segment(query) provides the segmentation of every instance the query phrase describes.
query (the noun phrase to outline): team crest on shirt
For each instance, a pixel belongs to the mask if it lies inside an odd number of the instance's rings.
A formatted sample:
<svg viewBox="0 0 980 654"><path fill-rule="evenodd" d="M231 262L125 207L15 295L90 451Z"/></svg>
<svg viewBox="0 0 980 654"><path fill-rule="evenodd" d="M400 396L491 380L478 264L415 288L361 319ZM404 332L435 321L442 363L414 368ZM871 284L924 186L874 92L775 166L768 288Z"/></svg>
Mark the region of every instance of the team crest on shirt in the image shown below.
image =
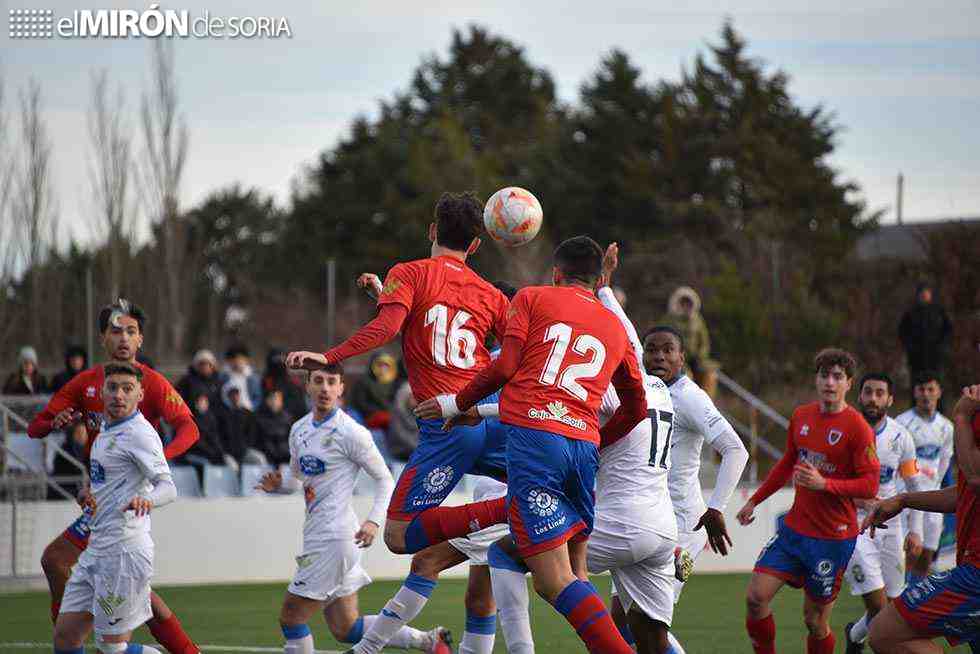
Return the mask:
<svg viewBox="0 0 980 654"><path fill-rule="evenodd" d="M397 279L393 279L383 286L382 291L382 295L389 295L396 292L402 285L401 281Z"/></svg>
<svg viewBox="0 0 980 654"><path fill-rule="evenodd" d="M810 428L808 424L804 424L801 428L799 434L802 437L808 435L809 431Z"/></svg>
<svg viewBox="0 0 980 654"><path fill-rule="evenodd" d="M434 494L441 492L451 483L454 473L452 466L439 466L430 471L426 476L423 485L427 493Z"/></svg>
<svg viewBox="0 0 980 654"><path fill-rule="evenodd" d="M828 443L833 446L837 444L842 439L843 435L841 431L836 429L832 429L828 434Z"/></svg>
<svg viewBox="0 0 980 654"><path fill-rule="evenodd" d="M94 386L88 386L85 393L86 397L93 398L96 396L96 387Z"/></svg>
<svg viewBox="0 0 980 654"><path fill-rule="evenodd" d="M558 499L544 490L535 489L530 491L527 499L530 510L537 515L541 517L549 517L555 513L558 507Z"/></svg>

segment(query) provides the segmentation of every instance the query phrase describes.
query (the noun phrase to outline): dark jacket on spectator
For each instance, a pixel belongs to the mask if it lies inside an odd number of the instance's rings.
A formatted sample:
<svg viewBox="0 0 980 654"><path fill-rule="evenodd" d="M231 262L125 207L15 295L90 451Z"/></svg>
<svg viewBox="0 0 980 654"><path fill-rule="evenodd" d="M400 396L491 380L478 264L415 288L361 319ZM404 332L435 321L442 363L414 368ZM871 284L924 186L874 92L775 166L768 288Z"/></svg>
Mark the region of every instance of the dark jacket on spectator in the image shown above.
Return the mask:
<svg viewBox="0 0 980 654"><path fill-rule="evenodd" d="M249 447L255 447L254 440L255 427L253 414L248 410L234 404L230 398L230 393L238 388L231 382L227 382L222 390L222 397L223 403L218 417L224 451L240 463Z"/></svg>
<svg viewBox="0 0 980 654"><path fill-rule="evenodd" d="M215 411L211 409L202 413L198 409L195 401L189 402L201 438L185 453L191 455L196 455L208 460L212 465L224 465L224 450L219 422Z"/></svg>
<svg viewBox="0 0 980 654"><path fill-rule="evenodd" d="M254 446L265 454L271 464L277 465L289 462L290 456L288 439L293 419L285 409L275 414L264 402L253 417L254 433Z"/></svg>
<svg viewBox="0 0 980 654"><path fill-rule="evenodd" d="M939 372L944 368L944 360L952 331L952 325L944 309L934 302L927 303L917 302L915 306L906 311L901 319L899 327L899 336L907 355L909 368L913 375L918 371L929 370Z"/></svg>
<svg viewBox="0 0 980 654"><path fill-rule="evenodd" d="M279 389L283 394L285 410L292 416L304 416L309 410L307 406L305 393L301 385L294 382L285 365L285 353L280 349L273 348L268 352L266 370L262 380L263 396L274 389Z"/></svg>
<svg viewBox="0 0 980 654"><path fill-rule="evenodd" d="M394 357L384 352L377 352L370 359L367 373L355 385L350 396L350 406L362 414L367 426L374 429L387 429L391 419L391 411L395 395L399 385L397 378L397 364ZM378 378L381 371L387 372L389 378L385 379Z"/></svg>
<svg viewBox="0 0 980 654"><path fill-rule="evenodd" d="M65 369L57 374L52 378L49 390L52 394L56 392L70 381L75 375L89 367L88 357L86 349L81 346L74 345L66 348L65 357ZM76 370L71 367L70 360L74 357L81 357L83 360L81 368Z"/></svg>
<svg viewBox="0 0 980 654"><path fill-rule="evenodd" d="M30 377L30 386L19 369L8 376L3 386L2 394L7 395L26 395L43 394L48 392L48 385L45 377L35 370Z"/></svg>
<svg viewBox="0 0 980 654"><path fill-rule="evenodd" d="M215 372L209 377L203 377L192 364L186 373L177 383L175 387L187 404L191 405L195 398L199 397L202 393L208 396L212 407L216 407L221 401L221 392L222 382L219 373Z"/></svg>

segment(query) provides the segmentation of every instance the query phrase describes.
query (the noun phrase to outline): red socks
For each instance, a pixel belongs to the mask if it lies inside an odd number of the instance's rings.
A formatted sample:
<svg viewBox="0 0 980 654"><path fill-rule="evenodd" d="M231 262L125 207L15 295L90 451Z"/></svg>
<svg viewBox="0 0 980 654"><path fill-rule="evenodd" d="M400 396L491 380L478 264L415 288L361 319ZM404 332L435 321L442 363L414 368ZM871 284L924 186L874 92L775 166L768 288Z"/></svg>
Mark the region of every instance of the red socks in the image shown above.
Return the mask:
<svg viewBox="0 0 980 654"><path fill-rule="evenodd" d="M200 651L183 629L181 624L176 615L172 614L167 620L153 619L146 623L155 640L171 654L199 654Z"/></svg>
<svg viewBox="0 0 980 654"><path fill-rule="evenodd" d="M433 507L422 512L410 523L405 536L407 553L415 553L426 547L455 538L462 537L490 526L507 522L506 501L505 497L453 507Z"/></svg>
<svg viewBox="0 0 980 654"><path fill-rule="evenodd" d="M576 580L568 585L555 600L554 605L557 610L564 615L592 654L635 654L634 650L624 640L593 586L580 580Z"/></svg>
<svg viewBox="0 0 980 654"><path fill-rule="evenodd" d="M807 640L807 646L806 650L807 654L833 654L835 645L835 637L832 630L826 637L819 639L809 634Z"/></svg>
<svg viewBox="0 0 980 654"><path fill-rule="evenodd" d="M755 654L775 654L775 625L772 613L766 617L758 620L746 618L746 628Z"/></svg>
<svg viewBox="0 0 980 654"><path fill-rule="evenodd" d="M58 615L59 615L61 602L59 601L51 601L51 615L52 623L56 623Z"/></svg>

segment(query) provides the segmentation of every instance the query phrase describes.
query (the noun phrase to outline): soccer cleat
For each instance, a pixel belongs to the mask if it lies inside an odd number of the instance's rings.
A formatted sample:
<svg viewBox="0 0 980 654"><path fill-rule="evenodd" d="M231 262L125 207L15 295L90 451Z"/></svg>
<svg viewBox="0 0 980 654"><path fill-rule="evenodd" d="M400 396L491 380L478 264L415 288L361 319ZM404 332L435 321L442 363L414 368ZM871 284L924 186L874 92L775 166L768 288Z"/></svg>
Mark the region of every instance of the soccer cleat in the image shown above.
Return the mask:
<svg viewBox="0 0 980 654"><path fill-rule="evenodd" d="M441 626L437 626L426 633L429 642L423 650L429 654L453 654L452 643L452 635L450 630Z"/></svg>
<svg viewBox="0 0 980 654"><path fill-rule="evenodd" d="M675 562L675 578L683 583L690 577L694 569L695 561L687 551L680 547L676 547L674 552Z"/></svg>
<svg viewBox="0 0 980 654"><path fill-rule="evenodd" d="M855 623L850 621L845 627L844 631L846 647L845 654L859 654L864 651L864 644L852 641L850 635L851 630Z"/></svg>

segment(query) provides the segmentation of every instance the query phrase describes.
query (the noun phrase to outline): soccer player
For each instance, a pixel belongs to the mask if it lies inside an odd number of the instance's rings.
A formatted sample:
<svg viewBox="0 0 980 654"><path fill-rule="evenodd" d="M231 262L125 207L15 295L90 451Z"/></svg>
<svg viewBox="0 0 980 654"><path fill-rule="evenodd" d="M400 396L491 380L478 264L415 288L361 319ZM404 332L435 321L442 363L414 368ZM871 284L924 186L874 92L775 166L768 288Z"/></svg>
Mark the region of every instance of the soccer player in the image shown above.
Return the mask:
<svg viewBox="0 0 980 654"><path fill-rule="evenodd" d="M858 621L850 623L845 627L846 654L861 652L868 633L868 624L887 602L899 596L905 586L902 524L900 518L889 521L887 530L878 532L874 537L863 533L858 536L856 547L845 574L853 594L862 596L867 611ZM920 483L917 467L915 445L911 435L898 422L887 415L888 408L892 406L894 389L892 379L884 373L875 372L864 374L859 385L859 404L862 415L875 432L876 450L880 465L879 499L886 499L897 494L897 482L900 477L910 490L916 490ZM867 503L859 502L857 515L860 522L866 517Z"/></svg>
<svg viewBox="0 0 980 654"><path fill-rule="evenodd" d="M913 381L914 407L899 415L896 420L911 433L915 443L919 469L924 477L925 487L920 490L934 490L939 489L949 467L953 452L953 424L937 410L942 393L938 376L931 372L920 372ZM929 575L942 536L943 518L940 513L913 510L908 513L907 560L910 583L916 583Z"/></svg>
<svg viewBox="0 0 980 654"><path fill-rule="evenodd" d="M113 363L129 363L141 371L143 394L139 407L142 415L157 429L162 418L175 430L175 437L164 448L164 454L169 460L180 456L198 440L199 433L189 409L167 379L152 369L136 361L143 339L146 315L139 306L125 299L120 299L100 310L98 324L106 357ZM102 425L104 408L102 390L105 377L104 366L99 365L80 373L58 391L29 425L28 434L34 438L43 438L50 433L84 421L89 435L89 447L95 441ZM83 514L45 548L41 561L50 589L52 620L57 616L71 568L87 546L90 517L83 506ZM151 593L153 616L147 624L154 638L172 654L196 654L200 651L184 631L179 620L156 593Z"/></svg>
<svg viewBox="0 0 980 654"><path fill-rule="evenodd" d="M286 640L285 654L314 654L314 644L308 620L321 610L332 634L340 642L357 643L378 616L360 616L357 591L372 581L360 565L361 548L369 547L375 539L394 481L368 430L357 423L338 406L345 389L343 369L337 364L321 370L311 371L305 388L314 409L293 424L289 435L290 467L294 478L302 480L306 506L302 553L297 558L298 569L287 590L280 613L280 624ZM439 626L428 633L403 625L388 645L402 649L413 648L433 653L450 651L444 641L446 631ZM362 470L377 483L374 504L367 518L359 526L350 502L357 474ZM268 492L276 492L282 489L282 475L278 471L266 473L258 487Z"/></svg>
<svg viewBox="0 0 980 654"><path fill-rule="evenodd" d="M105 405L103 428L92 449L90 459L91 491L86 500L91 515L89 541L69 579L54 630L54 650L56 654L82 654L84 642L94 626L98 650L104 654L122 654L126 652L160 653L155 648L128 643L133 630L151 617L150 581L153 571L153 546L149 512L173 501L177 494L157 431L137 408L143 399L142 370L131 363L115 362L104 365L101 395Z"/></svg>
<svg viewBox="0 0 980 654"><path fill-rule="evenodd" d="M601 430L601 441L614 444L646 417L646 396L637 358L620 322L595 298L595 286L601 274L602 250L591 238L580 236L565 240L554 252L553 287L524 287L513 299L500 357L456 395L442 394L416 407L417 416L451 418L475 406L481 398L503 388L499 403L500 419L508 428L507 452L508 520L521 557L531 571L536 591L566 617L592 652L625 653L632 651L619 633L594 588L586 582L586 542L593 524L595 475L598 467L598 408L611 382L623 403Z"/></svg>
<svg viewBox="0 0 980 654"><path fill-rule="evenodd" d="M957 484L940 490L899 494L878 504L865 519L862 528L881 526L905 509L945 513L955 512L957 525L957 566L950 571L935 574L917 584L908 586L901 596L882 610L872 622L869 639L872 650L880 654L939 654L944 650L931 639L944 635L952 646L965 641L974 653L980 652L980 502L977 497L980 486L980 384L963 388L963 393L953 411L955 452L958 469Z"/></svg>
<svg viewBox="0 0 980 654"><path fill-rule="evenodd" d="M844 572L854 550L858 529L854 499L873 499L879 487L879 465L876 457L874 433L860 413L847 405L846 394L852 384L856 363L851 353L838 349L824 349L815 358L815 383L819 401L797 407L789 423L786 451L760 487L736 516L743 526L752 522L755 507L793 478L796 487L793 505L773 537L761 552L748 586L746 627L756 654L775 653L775 627L770 602L785 583L805 590L803 615L808 631L807 654L833 653L835 640L829 621Z"/></svg>
<svg viewBox="0 0 980 654"><path fill-rule="evenodd" d="M389 271L378 300L378 316L339 346L325 353L298 351L287 355L287 365L294 369L316 370L387 344L402 332L403 357L413 395L420 403L441 393L456 393L488 365L490 357L484 343L487 333L504 334L508 304L506 296L466 266L466 259L478 250L483 227L482 206L473 194L444 194L438 201L428 235L432 244L430 258L397 264ZM448 433L442 429L443 421L421 421L419 444L398 480L388 510L384 533L385 543L393 553L416 553L426 547L506 521L503 499L459 507L439 507L465 473L485 474L502 479L504 460L501 442L495 451L488 451L484 427L459 426ZM413 606L425 603L431 580L418 584L405 599Z"/></svg>

